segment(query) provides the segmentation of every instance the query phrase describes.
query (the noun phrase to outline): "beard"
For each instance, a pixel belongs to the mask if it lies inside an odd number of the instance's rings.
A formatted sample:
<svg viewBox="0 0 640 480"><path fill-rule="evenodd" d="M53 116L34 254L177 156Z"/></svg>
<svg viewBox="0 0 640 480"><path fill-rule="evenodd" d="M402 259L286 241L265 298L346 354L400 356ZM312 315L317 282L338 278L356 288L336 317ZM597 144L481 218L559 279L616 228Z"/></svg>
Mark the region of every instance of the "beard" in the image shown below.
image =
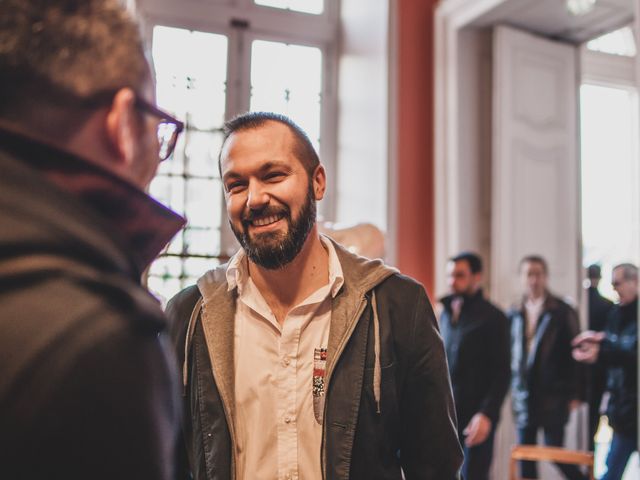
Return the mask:
<svg viewBox="0 0 640 480"><path fill-rule="evenodd" d="M308 236L316 221L316 202L312 182L310 182L305 201L296 220L292 219L290 208L286 206L278 207L266 207L259 211L251 211L242 221L242 229L237 228L230 222L231 228L236 238L239 242L250 260L255 264L267 269L274 270L282 268L291 262L301 251ZM287 232L272 232L256 234L252 236L248 233L251 221L257 218L265 218L272 215L282 216L287 223Z"/></svg>

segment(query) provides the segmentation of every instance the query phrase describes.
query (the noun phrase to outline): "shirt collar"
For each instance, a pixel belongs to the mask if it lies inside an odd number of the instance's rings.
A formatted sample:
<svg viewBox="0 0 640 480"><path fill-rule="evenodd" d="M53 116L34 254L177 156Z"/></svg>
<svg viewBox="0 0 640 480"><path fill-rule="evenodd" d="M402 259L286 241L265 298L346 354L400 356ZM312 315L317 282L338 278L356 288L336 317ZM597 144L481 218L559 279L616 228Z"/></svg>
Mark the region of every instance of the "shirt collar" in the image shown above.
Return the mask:
<svg viewBox="0 0 640 480"><path fill-rule="evenodd" d="M542 308L546 300L546 295L544 295L536 299L532 299L528 298L525 301L525 307L529 309L538 309Z"/></svg>
<svg viewBox="0 0 640 480"><path fill-rule="evenodd" d="M248 283L249 279L248 261L246 253L242 247L230 260L226 272L226 276L228 287L228 291L238 288L238 296L242 294ZM344 283L344 278L343 271L334 246L328 238L321 235L320 239L328 254L329 280L330 292L332 299L336 296Z"/></svg>

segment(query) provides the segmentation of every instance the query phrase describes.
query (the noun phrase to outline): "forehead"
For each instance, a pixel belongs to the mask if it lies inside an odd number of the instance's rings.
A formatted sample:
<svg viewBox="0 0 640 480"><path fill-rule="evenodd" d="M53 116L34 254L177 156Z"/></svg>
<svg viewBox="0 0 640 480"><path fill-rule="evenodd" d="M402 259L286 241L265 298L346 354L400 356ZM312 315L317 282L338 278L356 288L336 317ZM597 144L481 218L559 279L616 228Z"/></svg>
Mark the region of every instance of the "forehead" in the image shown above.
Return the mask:
<svg viewBox="0 0 640 480"><path fill-rule="evenodd" d="M539 262L533 261L527 261L522 264L522 271L529 274L533 273L538 274L544 274L545 272L543 265Z"/></svg>
<svg viewBox="0 0 640 480"><path fill-rule="evenodd" d="M470 272L470 266L466 260L460 260L456 261L450 260L447 265L448 271L451 273L465 273Z"/></svg>
<svg viewBox="0 0 640 480"><path fill-rule="evenodd" d="M623 268L617 268L612 271L612 278L615 280L624 280L625 278L625 273Z"/></svg>
<svg viewBox="0 0 640 480"><path fill-rule="evenodd" d="M295 155L295 138L288 126L274 121L269 121L259 127L240 130L232 133L227 139L223 145L220 158L222 175L231 170L259 168L268 163L286 163L293 167L302 165Z"/></svg>

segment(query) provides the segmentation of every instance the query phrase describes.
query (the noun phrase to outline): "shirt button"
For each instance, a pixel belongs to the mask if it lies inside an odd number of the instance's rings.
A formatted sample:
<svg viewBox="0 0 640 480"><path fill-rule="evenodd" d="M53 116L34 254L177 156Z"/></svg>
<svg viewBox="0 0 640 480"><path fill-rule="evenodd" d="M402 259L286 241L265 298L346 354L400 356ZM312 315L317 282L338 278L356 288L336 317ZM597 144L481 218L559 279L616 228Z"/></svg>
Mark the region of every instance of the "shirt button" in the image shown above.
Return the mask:
<svg viewBox="0 0 640 480"><path fill-rule="evenodd" d="M285 366L289 366L291 362L290 358L287 356L286 355L283 359L283 365Z"/></svg>
<svg viewBox="0 0 640 480"><path fill-rule="evenodd" d="M284 419L285 423L287 424L291 423L291 417L287 416Z"/></svg>
<svg viewBox="0 0 640 480"><path fill-rule="evenodd" d="M292 479L292 477L291 473L287 473L285 476L286 480L288 480Z"/></svg>

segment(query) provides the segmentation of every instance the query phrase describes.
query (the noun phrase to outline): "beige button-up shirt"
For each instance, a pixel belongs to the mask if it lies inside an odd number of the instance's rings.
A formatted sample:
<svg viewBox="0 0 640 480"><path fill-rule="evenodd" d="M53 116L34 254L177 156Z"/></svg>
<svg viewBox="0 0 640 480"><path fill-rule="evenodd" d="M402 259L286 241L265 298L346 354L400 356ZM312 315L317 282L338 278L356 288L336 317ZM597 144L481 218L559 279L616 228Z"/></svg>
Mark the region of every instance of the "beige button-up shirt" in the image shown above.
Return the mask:
<svg viewBox="0 0 640 480"><path fill-rule="evenodd" d="M539 318L543 311L546 298L546 295L534 300L528 298L525 302L526 324L526 339L528 352L530 352L532 343L535 336Z"/></svg>
<svg viewBox="0 0 640 480"><path fill-rule="evenodd" d="M235 371L236 444L237 478L241 480L267 480L314 479L321 478L321 461L320 457L322 433L321 415L324 402L324 372L331 315L331 301L343 284L342 270L333 245L322 237L323 244L329 255L329 282L291 309L281 327L249 275L246 255L242 249L231 259L226 273L229 289L238 288L238 300L235 316L234 361Z"/></svg>

